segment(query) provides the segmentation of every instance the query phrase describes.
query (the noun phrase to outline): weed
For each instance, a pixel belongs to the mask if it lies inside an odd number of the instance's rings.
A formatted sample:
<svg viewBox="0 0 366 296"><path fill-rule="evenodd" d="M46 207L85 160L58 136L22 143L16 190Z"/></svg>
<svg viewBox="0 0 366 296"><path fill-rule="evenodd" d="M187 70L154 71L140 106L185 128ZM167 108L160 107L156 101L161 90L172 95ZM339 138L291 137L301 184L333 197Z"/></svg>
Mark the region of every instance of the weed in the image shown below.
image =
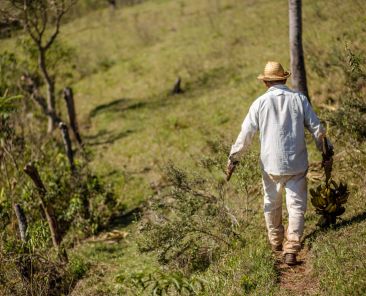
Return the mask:
<svg viewBox="0 0 366 296"><path fill-rule="evenodd" d="M127 277L122 276L118 276L116 280L124 286L124 292L130 291L134 293L148 293L152 295L160 295L158 296L175 294L182 295L199 295L204 289L204 281L199 278L194 276L189 278L179 272L173 272L167 273L163 271L157 271L153 273L139 272L132 274Z"/></svg>

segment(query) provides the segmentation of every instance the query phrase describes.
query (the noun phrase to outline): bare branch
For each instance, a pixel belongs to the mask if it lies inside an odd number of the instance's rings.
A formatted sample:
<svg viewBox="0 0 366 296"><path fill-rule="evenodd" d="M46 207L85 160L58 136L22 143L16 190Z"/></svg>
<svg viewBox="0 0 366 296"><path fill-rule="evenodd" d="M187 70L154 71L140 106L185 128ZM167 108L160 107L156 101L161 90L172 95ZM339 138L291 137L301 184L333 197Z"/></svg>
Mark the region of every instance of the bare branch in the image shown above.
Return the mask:
<svg viewBox="0 0 366 296"><path fill-rule="evenodd" d="M58 35L60 31L61 22L63 17L71 8L77 1L78 0L74 0L70 1L70 4L66 6L64 0L61 0L61 6L56 6L57 15L56 16L56 20L55 29L53 33L44 47L47 51L49 48L53 43Z"/></svg>
<svg viewBox="0 0 366 296"><path fill-rule="evenodd" d="M63 11L57 16L56 21L56 26L55 30L44 47L46 51L47 50L49 49L49 48L53 43L58 35L60 30L61 22L62 18L65 13L65 11Z"/></svg>
<svg viewBox="0 0 366 296"><path fill-rule="evenodd" d="M38 48L42 47L41 46L41 40L39 40L32 30L32 25L34 28L33 22L29 20L29 10L28 1L26 0L24 0L24 4L22 10L24 21L24 25L26 30L34 42L37 44Z"/></svg>
<svg viewBox="0 0 366 296"><path fill-rule="evenodd" d="M22 82L22 86L25 91L29 94L31 98L41 109L44 114L51 117L57 125L59 123L62 121L60 117L53 111L50 111L48 108L46 99L40 94L38 87L35 82L31 76L27 74L23 74L21 78Z"/></svg>

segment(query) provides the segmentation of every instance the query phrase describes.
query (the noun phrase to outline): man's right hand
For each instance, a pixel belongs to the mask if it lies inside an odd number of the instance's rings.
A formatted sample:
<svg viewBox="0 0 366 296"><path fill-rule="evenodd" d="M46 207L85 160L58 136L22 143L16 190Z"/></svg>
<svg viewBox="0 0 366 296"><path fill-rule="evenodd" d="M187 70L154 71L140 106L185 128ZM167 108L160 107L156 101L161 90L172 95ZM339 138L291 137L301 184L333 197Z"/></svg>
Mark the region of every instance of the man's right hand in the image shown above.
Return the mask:
<svg viewBox="0 0 366 296"><path fill-rule="evenodd" d="M238 164L238 161L232 161L229 159L227 166L226 172L226 176L227 176L226 180L229 181L235 169L237 164Z"/></svg>

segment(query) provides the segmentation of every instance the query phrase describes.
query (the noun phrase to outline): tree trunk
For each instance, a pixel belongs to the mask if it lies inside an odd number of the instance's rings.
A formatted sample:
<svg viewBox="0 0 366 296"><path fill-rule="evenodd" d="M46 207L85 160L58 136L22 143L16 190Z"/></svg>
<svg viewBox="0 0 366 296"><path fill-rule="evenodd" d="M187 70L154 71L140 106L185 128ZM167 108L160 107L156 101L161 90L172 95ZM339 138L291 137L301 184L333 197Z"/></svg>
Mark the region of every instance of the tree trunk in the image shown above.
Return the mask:
<svg viewBox="0 0 366 296"><path fill-rule="evenodd" d="M76 173L76 168L74 163L74 159L72 147L71 142L69 135L68 129L66 124L62 122L60 122L59 125L59 127L61 131L64 144L65 150L69 163L72 173Z"/></svg>
<svg viewBox="0 0 366 296"><path fill-rule="evenodd" d="M47 193L47 191L40 177L37 169L32 163L28 163L24 168L24 172L31 178L37 189L39 194L41 206L46 216L50 231L52 240L54 247L58 249L60 245L61 239L57 222L54 212L53 207L45 201L45 197Z"/></svg>
<svg viewBox="0 0 366 296"><path fill-rule="evenodd" d="M110 6L113 10L116 9L117 4L116 1L117 0L107 0Z"/></svg>
<svg viewBox="0 0 366 296"><path fill-rule="evenodd" d="M23 74L21 77L23 89L28 93L33 101L37 104L38 104L42 111L46 116L51 117L54 123L57 124L62 121L60 117L55 113L57 112L50 112L48 111L47 100L40 94L39 87L31 76L27 74Z"/></svg>
<svg viewBox="0 0 366 296"><path fill-rule="evenodd" d="M20 235L22 241L25 242L27 241L26 236L27 226L28 226L26 217L23 210L19 204L14 204L14 209L18 222L18 224Z"/></svg>
<svg viewBox="0 0 366 296"><path fill-rule="evenodd" d="M172 92L172 94L179 94L183 93L183 91L181 87L181 79L182 78L178 77L174 85Z"/></svg>
<svg viewBox="0 0 366 296"><path fill-rule="evenodd" d="M308 91L306 77L303 49L302 42L302 5L301 0L289 0L289 31L290 53L291 60L292 82L292 87L296 90L301 92L308 97L309 101Z"/></svg>
<svg viewBox="0 0 366 296"><path fill-rule="evenodd" d="M47 104L48 114L56 114L56 105L55 84L54 79L50 76L47 70L46 61L46 52L42 47L39 51L39 66L45 82L47 89ZM51 115L48 115L48 133L50 133L55 129L56 123L54 119Z"/></svg>
<svg viewBox="0 0 366 296"><path fill-rule="evenodd" d="M73 132L78 143L82 148L83 145L82 140L79 132L76 114L74 100L73 92L71 88L67 87L64 90L64 98L66 102L68 114L69 118L70 126Z"/></svg>

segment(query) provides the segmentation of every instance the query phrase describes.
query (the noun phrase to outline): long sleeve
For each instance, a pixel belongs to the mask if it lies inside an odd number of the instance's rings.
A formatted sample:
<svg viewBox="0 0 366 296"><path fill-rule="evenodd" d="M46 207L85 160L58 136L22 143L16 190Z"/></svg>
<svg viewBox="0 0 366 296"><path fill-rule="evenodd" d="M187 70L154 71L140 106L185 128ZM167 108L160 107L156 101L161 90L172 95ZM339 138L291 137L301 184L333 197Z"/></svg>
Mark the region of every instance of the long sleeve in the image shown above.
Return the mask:
<svg viewBox="0 0 366 296"><path fill-rule="evenodd" d="M318 150L322 151L322 145L323 139L326 135L326 131L322 124L321 124L319 119L313 110L308 100L305 96L302 96L302 100L304 111L304 124L305 126L309 131L312 135L318 149Z"/></svg>
<svg viewBox="0 0 366 296"><path fill-rule="evenodd" d="M232 161L238 160L241 154L242 154L248 149L252 142L255 134L258 130L258 113L256 104L254 103L250 108L248 113L244 120L242 125L241 130L234 145L232 145L229 158Z"/></svg>

